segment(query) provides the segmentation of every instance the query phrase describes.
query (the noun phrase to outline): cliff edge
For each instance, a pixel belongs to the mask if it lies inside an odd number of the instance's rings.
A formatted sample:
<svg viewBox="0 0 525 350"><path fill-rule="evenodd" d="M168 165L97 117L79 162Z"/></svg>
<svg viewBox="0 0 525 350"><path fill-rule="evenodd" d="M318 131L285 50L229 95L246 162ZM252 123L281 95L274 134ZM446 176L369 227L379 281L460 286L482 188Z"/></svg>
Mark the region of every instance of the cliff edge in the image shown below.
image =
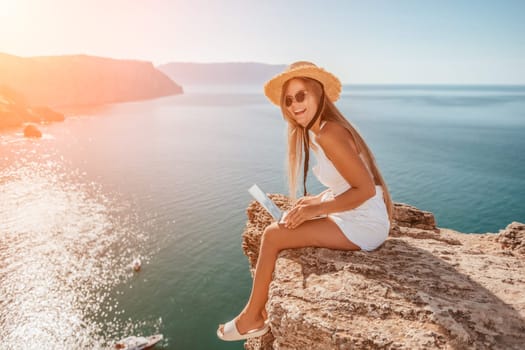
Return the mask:
<svg viewBox="0 0 525 350"><path fill-rule="evenodd" d="M525 225L517 222L512 223L498 233L466 234L436 226L433 214L405 204L395 203L395 221L387 241L375 252L350 252L318 248L282 250L277 260L267 306L272 331L261 338L247 340L244 349L523 349L525 342ZM242 248L249 261L252 277L257 259L261 235L272 219L255 200L247 209L248 220L243 236ZM283 209L291 207L288 199L281 195L271 195L272 199Z"/></svg>

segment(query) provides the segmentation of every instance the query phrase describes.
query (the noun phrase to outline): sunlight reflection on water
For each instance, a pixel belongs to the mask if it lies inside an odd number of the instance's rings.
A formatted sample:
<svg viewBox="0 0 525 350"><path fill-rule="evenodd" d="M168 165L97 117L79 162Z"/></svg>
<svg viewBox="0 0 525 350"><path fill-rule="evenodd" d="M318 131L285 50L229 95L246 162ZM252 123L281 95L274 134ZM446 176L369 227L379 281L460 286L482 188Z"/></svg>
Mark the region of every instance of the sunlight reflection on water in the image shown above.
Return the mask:
<svg viewBox="0 0 525 350"><path fill-rule="evenodd" d="M0 164L0 275L0 330L1 348L47 349L70 348L106 348L116 338L133 333L145 323L124 318L125 310L120 309L112 291L115 286L130 278L132 274L129 264L139 252L144 263L149 259L143 248L147 238L137 223L137 217L126 203L104 194L96 183L83 180L78 171L70 171L61 159L50 154L40 155L29 142L19 142L8 158L4 142ZM157 330L161 325L161 320L157 320L154 326Z"/></svg>

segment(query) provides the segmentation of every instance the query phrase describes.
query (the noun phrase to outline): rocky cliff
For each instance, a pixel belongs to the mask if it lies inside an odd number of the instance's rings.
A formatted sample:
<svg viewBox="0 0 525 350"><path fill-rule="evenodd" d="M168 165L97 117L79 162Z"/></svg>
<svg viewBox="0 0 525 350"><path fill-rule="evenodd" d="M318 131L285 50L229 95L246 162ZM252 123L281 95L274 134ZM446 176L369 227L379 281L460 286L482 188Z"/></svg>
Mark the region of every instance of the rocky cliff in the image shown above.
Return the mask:
<svg viewBox="0 0 525 350"><path fill-rule="evenodd" d="M277 260L267 306L271 327L271 334L245 342L245 349L524 349L525 339L525 224L514 222L498 233L466 234L437 227L432 214L404 204L395 203L395 223L386 242L375 252L349 252L318 248L307 248L282 251ZM248 220L243 237L243 250L249 261L252 276L257 258L261 234L270 221L270 217L255 201L247 209ZM286 197L273 194L272 198L283 208L291 206Z"/></svg>
<svg viewBox="0 0 525 350"><path fill-rule="evenodd" d="M153 66L151 62L131 60L123 60L83 55L73 55L42 57L20 57L0 53L0 85L4 85L25 96L27 105L43 105L53 107L104 104L145 99L175 94L182 93L182 88Z"/></svg>

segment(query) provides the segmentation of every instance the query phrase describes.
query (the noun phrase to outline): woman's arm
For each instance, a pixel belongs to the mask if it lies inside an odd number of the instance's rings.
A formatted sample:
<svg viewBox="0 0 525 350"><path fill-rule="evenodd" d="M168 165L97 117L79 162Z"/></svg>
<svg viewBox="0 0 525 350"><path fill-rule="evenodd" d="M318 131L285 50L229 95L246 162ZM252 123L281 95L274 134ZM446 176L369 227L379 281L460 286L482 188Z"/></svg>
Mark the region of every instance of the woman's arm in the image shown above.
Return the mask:
<svg viewBox="0 0 525 350"><path fill-rule="evenodd" d="M316 204L321 202L321 200L324 194L329 192L331 191L329 188L320 193L316 196L315 197L317 201L316 200Z"/></svg>
<svg viewBox="0 0 525 350"><path fill-rule="evenodd" d="M306 196L298 199L294 204L294 206L296 206L302 204L316 204L320 203L323 195L329 191L331 190L329 189L327 189L317 195L313 196Z"/></svg>
<svg viewBox="0 0 525 350"><path fill-rule="evenodd" d="M318 140L326 155L332 162L338 171L351 186L351 188L333 199L315 204L317 215L350 210L357 207L375 195L375 185L368 171L364 162L357 153L357 149L348 131L337 124L328 122L319 135Z"/></svg>
<svg viewBox="0 0 525 350"><path fill-rule="evenodd" d="M296 205L287 216L285 225L289 228L295 228L307 220L320 215L350 210L357 207L375 195L376 189L373 180L362 159L358 155L354 144L348 131L342 127L334 123L327 123L317 138L317 140L326 155L332 162L338 171L352 187L350 189L331 200L313 203L304 203Z"/></svg>

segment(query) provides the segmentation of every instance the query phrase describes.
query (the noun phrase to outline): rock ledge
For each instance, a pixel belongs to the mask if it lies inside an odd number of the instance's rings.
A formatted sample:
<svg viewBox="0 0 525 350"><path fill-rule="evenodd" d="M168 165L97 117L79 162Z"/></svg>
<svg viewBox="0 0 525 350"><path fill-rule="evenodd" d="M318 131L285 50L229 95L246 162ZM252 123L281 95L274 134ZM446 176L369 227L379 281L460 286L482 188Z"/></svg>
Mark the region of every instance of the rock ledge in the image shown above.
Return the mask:
<svg viewBox="0 0 525 350"><path fill-rule="evenodd" d="M267 306L272 331L263 337L249 340L244 344L246 349L522 349L525 342L525 225L517 222L512 223L498 233L467 234L436 227L433 214L405 204L395 203L395 223L385 244L373 252L349 252L319 248L307 248L281 251L277 261ZM243 250L249 261L252 276L257 259L261 233L272 220L257 202L252 202L247 209L248 220L243 236ZM286 209L291 205L283 195L271 195L277 204Z"/></svg>

